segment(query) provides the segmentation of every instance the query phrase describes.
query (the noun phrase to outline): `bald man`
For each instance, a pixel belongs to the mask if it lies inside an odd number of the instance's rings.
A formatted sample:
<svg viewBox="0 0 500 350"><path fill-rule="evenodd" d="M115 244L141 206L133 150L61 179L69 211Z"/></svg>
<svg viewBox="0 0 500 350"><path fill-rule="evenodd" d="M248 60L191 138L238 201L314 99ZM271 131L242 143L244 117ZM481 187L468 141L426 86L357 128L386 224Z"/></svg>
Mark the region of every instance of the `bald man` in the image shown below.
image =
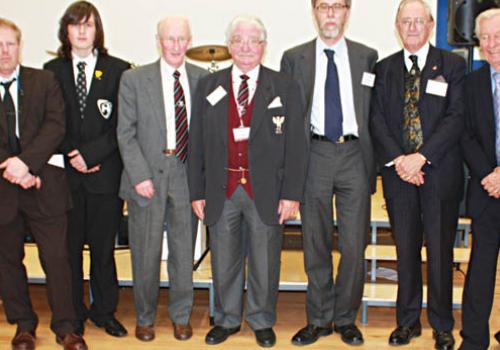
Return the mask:
<svg viewBox="0 0 500 350"><path fill-rule="evenodd" d="M195 90L199 78L205 75L206 71L184 62L185 51L191 46L191 30L186 18L169 17L159 22L156 39L161 56L158 61L124 73L121 82L119 96L119 117L117 133L119 145L124 164L120 192L121 197L128 201L129 215L129 243L131 248L136 314L136 337L143 341L152 341L155 336L154 325L159 288L159 283L163 229L166 223L169 250L168 269L170 287L169 296L169 315L174 325L174 336L180 340L190 339L192 332L189 322L193 301L192 271L193 259L193 246L196 224L190 205L186 174L186 164L188 129L191 106L191 95Z"/></svg>

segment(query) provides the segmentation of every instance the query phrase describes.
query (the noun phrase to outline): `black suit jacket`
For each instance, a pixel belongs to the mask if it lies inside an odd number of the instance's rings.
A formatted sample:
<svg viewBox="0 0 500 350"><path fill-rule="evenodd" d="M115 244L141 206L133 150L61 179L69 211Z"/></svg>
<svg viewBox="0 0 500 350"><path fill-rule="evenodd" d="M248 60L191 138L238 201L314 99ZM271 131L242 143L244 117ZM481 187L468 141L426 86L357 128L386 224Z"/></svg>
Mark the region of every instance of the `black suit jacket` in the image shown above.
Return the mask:
<svg viewBox="0 0 500 350"><path fill-rule="evenodd" d="M495 121L493 100L491 82L490 65L486 64L480 69L469 74L465 80L465 113L466 129L463 135L461 142L465 158L469 168L471 177L468 188L467 207L468 214L474 218L479 216L488 204L499 200L490 197L481 184L481 180L495 169L497 165L496 161L495 146Z"/></svg>
<svg viewBox="0 0 500 350"><path fill-rule="evenodd" d="M424 143L419 152L425 156L430 163L423 166L425 174L425 186L431 187L438 197L444 200L460 200L463 193L463 174L462 157L459 142L464 127L463 108L463 81L465 70L465 61L457 55L431 46L429 50L425 66L421 74L420 97L418 105L421 121ZM404 74L406 70L403 51L399 51L379 62L375 67L376 77L376 83L372 99L370 117L370 126L376 154L381 171L385 197L390 198L401 192L401 186L406 185L398 176L393 166L388 168L385 165L404 153L403 144ZM448 85L445 97L433 95L426 92L428 81L436 78L446 81Z"/></svg>
<svg viewBox="0 0 500 350"><path fill-rule="evenodd" d="M18 157L28 166L31 173L40 177L42 181L42 186L40 190L32 189L24 190L0 177L0 224L6 224L12 220L18 211L18 198L20 191L29 191L38 205L37 212L31 215L53 216L62 214L71 207L71 202L65 173L63 169L47 164L48 160L56 151L64 136L65 129L64 114L64 104L59 86L52 73L21 66L19 76L18 110L19 120L21 153ZM5 111L2 104L0 104L0 163L11 156L8 149L7 129Z"/></svg>
<svg viewBox="0 0 500 350"><path fill-rule="evenodd" d="M67 156L64 156L71 190L74 190L82 185L91 193L117 193L119 188L121 172L123 167L118 148L116 136L118 91L121 74L131 66L126 62L108 55L98 55L96 65L87 99L83 119L80 114L76 91L72 60L60 57L46 63L43 68L53 71L61 86L65 102L66 120L66 135L59 149L66 155L74 149L78 149L89 168L99 164L101 165L100 171L89 174L80 173L72 167ZM97 103L104 100L111 102L112 110L110 115L101 113Z"/></svg>
<svg viewBox="0 0 500 350"><path fill-rule="evenodd" d="M277 208L280 199L302 201L306 169L306 140L303 127L305 115L298 85L286 75L261 66L254 100L250 135L248 144L250 179L256 207L262 221L269 225L278 224ZM204 77L198 84L193 105L190 130L190 140L188 166L188 178L191 200L206 199L205 220L207 225L214 224L221 215L226 197L228 147L227 142L227 123L230 94L230 83L231 67ZM220 85L227 93L213 106L208 102L207 97ZM276 133L276 126L273 122L273 116L285 116L282 135ZM282 106L274 108L268 108L272 101L279 96Z"/></svg>

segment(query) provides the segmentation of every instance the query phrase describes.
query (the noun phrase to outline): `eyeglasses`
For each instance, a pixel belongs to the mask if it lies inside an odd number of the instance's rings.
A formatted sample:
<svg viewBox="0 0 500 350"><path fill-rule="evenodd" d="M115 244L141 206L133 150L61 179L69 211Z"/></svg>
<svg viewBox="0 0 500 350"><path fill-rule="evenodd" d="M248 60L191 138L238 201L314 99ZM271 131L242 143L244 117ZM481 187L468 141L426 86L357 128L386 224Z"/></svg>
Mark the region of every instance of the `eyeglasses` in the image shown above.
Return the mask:
<svg viewBox="0 0 500 350"><path fill-rule="evenodd" d="M252 48L255 48L262 44L265 41L255 37L244 40L243 38L239 37L234 37L230 40L230 44L235 47L243 47L245 44Z"/></svg>
<svg viewBox="0 0 500 350"><path fill-rule="evenodd" d="M413 18L415 19L409 18L403 18L398 21L405 27L409 27L413 24L418 27L421 27L425 25L425 24L429 21L423 18Z"/></svg>
<svg viewBox="0 0 500 350"><path fill-rule="evenodd" d="M320 3L320 4L316 6L316 10L317 10L321 13L328 13L330 9L334 11L334 12L338 12L348 8L349 6L345 4L337 3L332 4L330 5L326 3Z"/></svg>

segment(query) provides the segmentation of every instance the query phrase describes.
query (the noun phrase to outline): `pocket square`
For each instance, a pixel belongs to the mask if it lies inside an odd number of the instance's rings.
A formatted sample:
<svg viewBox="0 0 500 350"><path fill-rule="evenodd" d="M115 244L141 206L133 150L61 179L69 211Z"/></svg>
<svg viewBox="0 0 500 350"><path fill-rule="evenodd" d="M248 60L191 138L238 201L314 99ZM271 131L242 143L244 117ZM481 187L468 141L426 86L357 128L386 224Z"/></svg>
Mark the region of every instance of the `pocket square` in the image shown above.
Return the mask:
<svg viewBox="0 0 500 350"><path fill-rule="evenodd" d="M280 96L276 96L268 106L268 109L274 108L281 107L283 106L281 102Z"/></svg>

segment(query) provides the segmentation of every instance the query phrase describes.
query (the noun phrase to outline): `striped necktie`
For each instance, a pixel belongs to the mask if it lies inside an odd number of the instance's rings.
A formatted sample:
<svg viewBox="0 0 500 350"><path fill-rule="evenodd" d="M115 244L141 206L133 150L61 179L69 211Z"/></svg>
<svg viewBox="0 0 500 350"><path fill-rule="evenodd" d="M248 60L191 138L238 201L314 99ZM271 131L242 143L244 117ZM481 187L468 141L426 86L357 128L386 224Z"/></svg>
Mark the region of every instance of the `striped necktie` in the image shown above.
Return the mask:
<svg viewBox="0 0 500 350"><path fill-rule="evenodd" d="M247 107L248 107L249 98L248 81L249 77L244 74L239 77L242 79L239 88L238 92L237 101L240 109L240 114L241 118L243 118L246 112Z"/></svg>
<svg viewBox="0 0 500 350"><path fill-rule="evenodd" d="M180 72L176 70L173 74L174 80L174 92L175 114L176 142L176 156L181 162L185 162L187 157L188 143L188 130L187 113L184 92L181 84L179 79L180 75Z"/></svg>

